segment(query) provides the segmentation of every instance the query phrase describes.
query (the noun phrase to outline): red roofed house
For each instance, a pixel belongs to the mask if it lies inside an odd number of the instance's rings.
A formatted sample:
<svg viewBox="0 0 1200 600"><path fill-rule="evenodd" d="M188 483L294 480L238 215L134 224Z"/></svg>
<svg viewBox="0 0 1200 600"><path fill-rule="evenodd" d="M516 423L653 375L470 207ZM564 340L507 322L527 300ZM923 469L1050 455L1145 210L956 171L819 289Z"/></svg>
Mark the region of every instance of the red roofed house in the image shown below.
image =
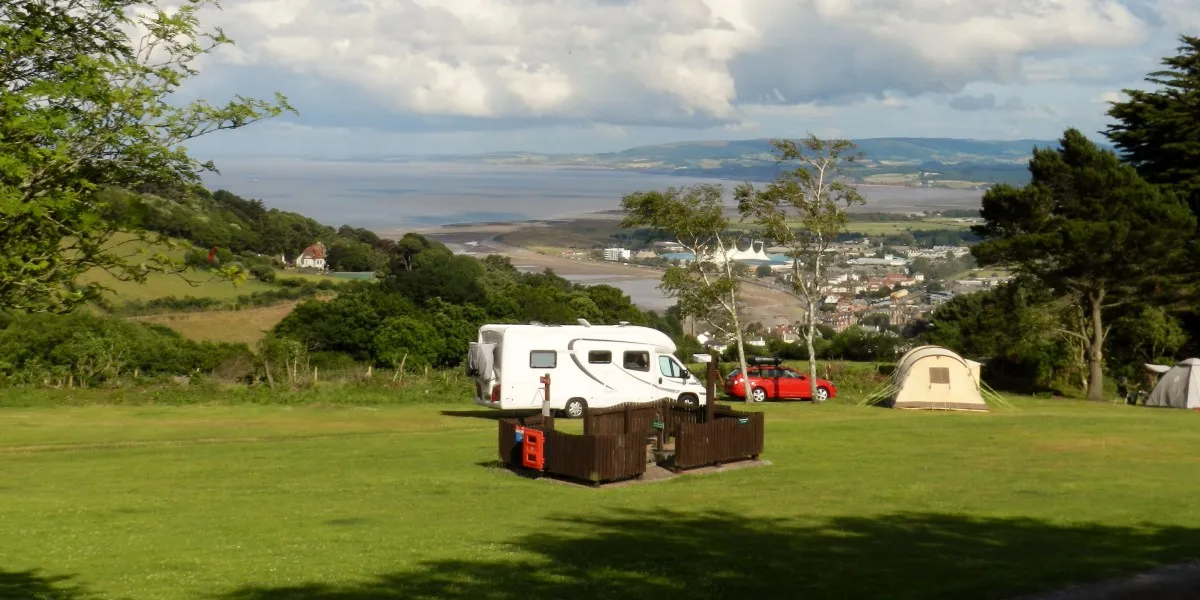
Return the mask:
<svg viewBox="0 0 1200 600"><path fill-rule="evenodd" d="M306 248L296 259L295 264L296 268L306 268L325 269L327 253L326 248L320 241Z"/></svg>

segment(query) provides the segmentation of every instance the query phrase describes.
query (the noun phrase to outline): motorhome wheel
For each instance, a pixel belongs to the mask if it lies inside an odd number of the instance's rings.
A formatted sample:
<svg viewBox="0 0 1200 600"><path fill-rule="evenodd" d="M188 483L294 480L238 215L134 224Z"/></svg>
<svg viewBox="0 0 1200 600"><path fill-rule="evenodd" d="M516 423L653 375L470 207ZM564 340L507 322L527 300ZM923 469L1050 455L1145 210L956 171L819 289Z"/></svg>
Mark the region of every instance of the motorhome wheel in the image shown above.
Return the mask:
<svg viewBox="0 0 1200 600"><path fill-rule="evenodd" d="M568 418L578 419L583 417L587 405L585 400L581 398L573 398L568 400L564 408L564 412Z"/></svg>
<svg viewBox="0 0 1200 600"><path fill-rule="evenodd" d="M684 394L679 397L679 401L686 406L698 406L698 399L695 395L691 394Z"/></svg>

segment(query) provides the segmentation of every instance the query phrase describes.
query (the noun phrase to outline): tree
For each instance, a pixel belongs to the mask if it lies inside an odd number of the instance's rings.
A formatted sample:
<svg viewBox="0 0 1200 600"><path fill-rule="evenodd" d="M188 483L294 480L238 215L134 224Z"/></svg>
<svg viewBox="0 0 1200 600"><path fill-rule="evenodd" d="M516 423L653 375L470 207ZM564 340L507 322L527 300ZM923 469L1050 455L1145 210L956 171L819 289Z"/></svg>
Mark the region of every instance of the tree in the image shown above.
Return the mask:
<svg viewBox="0 0 1200 600"><path fill-rule="evenodd" d="M353 272L361 272L372 271L375 264L373 260L373 249L365 243L347 239L339 239L330 245L327 262L330 269L334 271Z"/></svg>
<svg viewBox="0 0 1200 600"><path fill-rule="evenodd" d="M1127 161L1148 181L1171 187L1186 197L1193 213L1200 219L1200 37L1182 36L1175 56L1165 57L1161 62L1163 69L1149 74L1145 79L1157 89L1150 91L1124 89L1127 99L1112 104L1107 114L1116 121L1108 127L1106 134ZM1193 352L1200 342L1200 271L1189 269L1181 274L1185 284L1171 287L1181 316L1193 339ZM1200 230L1192 240L1192 252L1200 252Z"/></svg>
<svg viewBox="0 0 1200 600"><path fill-rule="evenodd" d="M770 277L773 272L771 266L763 264L765 265L760 265L755 269L755 273L758 278L763 278Z"/></svg>
<svg viewBox="0 0 1200 600"><path fill-rule="evenodd" d="M1200 37L1181 36L1177 55L1161 59L1165 69L1148 74L1146 81L1158 88L1152 91L1127 89L1122 91L1129 98L1112 104L1107 114L1117 121L1108 127L1106 134L1129 163L1148 181L1173 187L1188 198L1192 211L1200 216Z"/></svg>
<svg viewBox="0 0 1200 600"><path fill-rule="evenodd" d="M823 140L811 135L799 143L789 140L772 141L779 162L798 163L796 167L782 173L762 191L747 183L738 186L734 194L743 218L752 217L768 238L788 248L787 255L792 261L791 289L805 304L806 323L802 329L808 353L810 378L815 381L817 377L816 353L814 348L818 310L831 288L826 271L827 252L849 221L846 210L849 206L866 203L854 186L845 182L847 168L860 158L853 143L846 140Z"/></svg>
<svg viewBox="0 0 1200 600"><path fill-rule="evenodd" d="M971 249L980 265L1006 265L1043 282L1060 297L1065 297L1081 309L1083 318L1062 331L1086 345L1088 399L1103 399L1104 342L1109 331L1104 314L1152 285L1154 278L1175 271L1184 257L1183 247L1197 225L1194 217L1178 195L1143 180L1132 166L1122 163L1113 152L1101 149L1076 129L1066 130L1058 149L1035 149L1030 163L1031 183L1021 189L1001 183L984 194L982 215L986 223L972 228L985 240Z"/></svg>
<svg viewBox="0 0 1200 600"><path fill-rule="evenodd" d="M960 295L939 306L919 330L923 342L950 348L965 357L986 362L993 377L992 383L1005 388L1029 392L1044 387L1070 366L1070 351L1060 331L1062 319L1052 291L1039 281L1027 275L1021 275L988 291Z"/></svg>
<svg viewBox="0 0 1200 600"><path fill-rule="evenodd" d="M735 338L738 361L743 373L747 373L742 318L741 279L736 275L735 262L726 258L737 248L729 233L729 221L724 212L724 188L716 184L701 184L688 187L670 187L664 191L637 192L624 196L621 203L626 215L620 225L624 229L647 227L674 237L694 258L685 264L668 267L662 278L659 288L678 301L680 316L707 322L716 332ZM750 384L747 378L744 391L747 403L752 400Z"/></svg>
<svg viewBox="0 0 1200 600"><path fill-rule="evenodd" d="M190 0L177 8L160 7L156 0L28 0L0 5L0 309L62 313L101 295L100 284L77 284L78 275L97 267L123 280L143 281L150 271L181 271L182 265L163 254L143 256L120 249L112 237L125 230L147 239L134 214L114 219L96 193L107 187L189 189L199 183L199 172L216 170L212 163L200 163L188 155L183 143L215 131L238 128L292 109L279 94L273 103L239 96L221 107L201 100L181 106L171 96L195 71L195 60L230 41L218 30L209 34L201 29L197 14L213 0ZM140 29L146 32L135 42L127 32ZM226 275L237 276L232 267Z"/></svg>

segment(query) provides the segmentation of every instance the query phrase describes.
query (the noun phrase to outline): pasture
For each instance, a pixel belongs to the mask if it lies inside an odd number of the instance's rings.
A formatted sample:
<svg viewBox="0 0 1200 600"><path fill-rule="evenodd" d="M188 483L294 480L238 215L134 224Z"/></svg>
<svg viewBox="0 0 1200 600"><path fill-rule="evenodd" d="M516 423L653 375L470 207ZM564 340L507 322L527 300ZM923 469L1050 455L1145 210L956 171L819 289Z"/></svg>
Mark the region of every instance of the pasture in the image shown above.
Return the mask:
<svg viewBox="0 0 1200 600"><path fill-rule="evenodd" d="M374 394L361 405L350 387L335 393L309 392L327 403L259 404L252 395L232 399L213 389L205 406L201 392L8 391L0 415L0 597L256 600L447 598L1003 598L1200 557L1200 414L1058 400L1017 399L1015 410L999 409L987 414L907 412L840 404L767 404L750 408L767 412L767 466L598 490L524 479L496 469L496 413L427 393Z"/></svg>
<svg viewBox="0 0 1200 600"><path fill-rule="evenodd" d="M293 301L269 306L230 310L164 313L131 318L144 322L164 325L176 331L185 338L198 341L241 343L245 343L252 347L272 328L290 314L298 302Z"/></svg>
<svg viewBox="0 0 1200 600"><path fill-rule="evenodd" d="M969 225L957 222L953 219L941 218L928 218L919 220L905 221L857 221L851 220L846 230L851 233L861 233L867 235L890 235L913 231L952 230L968 230Z"/></svg>

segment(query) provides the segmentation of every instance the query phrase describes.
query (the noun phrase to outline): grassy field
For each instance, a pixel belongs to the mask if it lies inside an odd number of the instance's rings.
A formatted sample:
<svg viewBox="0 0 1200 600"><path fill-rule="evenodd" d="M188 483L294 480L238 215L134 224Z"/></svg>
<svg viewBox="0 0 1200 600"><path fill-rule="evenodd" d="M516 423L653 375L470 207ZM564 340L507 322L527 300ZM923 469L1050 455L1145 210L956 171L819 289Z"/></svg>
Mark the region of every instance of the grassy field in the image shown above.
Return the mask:
<svg viewBox="0 0 1200 600"><path fill-rule="evenodd" d="M277 286L250 279L238 285L231 282L213 280L208 273L191 272L181 275L154 273L149 275L145 283L120 281L105 272L93 270L80 277L82 283L97 282L113 290L106 295L115 305L131 301L146 301L169 296L182 297L186 296L209 297L221 300L233 300L239 296L279 288Z"/></svg>
<svg viewBox="0 0 1200 600"><path fill-rule="evenodd" d="M246 343L253 347L264 336L264 332L272 328L292 311L298 302L288 302L278 305L232 311L213 311L168 313L134 318L140 321L164 325L178 332L185 338L200 341Z"/></svg>
<svg viewBox="0 0 1200 600"><path fill-rule="evenodd" d="M847 227L847 231L853 233L862 233L868 235L885 235L902 233L908 231L949 230L966 230L968 225L956 222L952 219L930 218L913 221L851 221Z"/></svg>
<svg viewBox="0 0 1200 600"><path fill-rule="evenodd" d="M0 409L0 598L102 598L252 600L366 600L412 598L1001 598L1200 557L1200 457L1200 414L1076 402L1023 400L1016 409L983 414L907 412L840 405L774 404L754 408L767 412L767 466L597 491L519 478L490 466L497 456L495 414L464 403L362 406L91 406Z"/></svg>

